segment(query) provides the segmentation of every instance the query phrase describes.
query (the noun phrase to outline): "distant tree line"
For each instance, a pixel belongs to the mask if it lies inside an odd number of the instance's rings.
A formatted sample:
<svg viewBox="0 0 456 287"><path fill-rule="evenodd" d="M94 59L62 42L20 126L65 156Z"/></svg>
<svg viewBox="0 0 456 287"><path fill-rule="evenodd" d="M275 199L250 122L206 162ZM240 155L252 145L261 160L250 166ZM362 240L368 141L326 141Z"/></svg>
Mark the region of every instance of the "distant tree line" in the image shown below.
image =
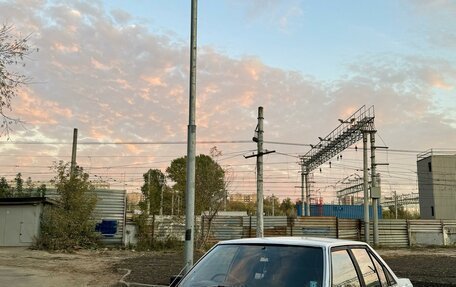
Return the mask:
<svg viewBox="0 0 456 287"><path fill-rule="evenodd" d="M231 183L231 175L229 171L220 166L216 159L223 154L214 146L210 151L210 155L201 154L196 157L195 186L195 214L200 215L204 213L205 216L212 218L219 210L234 211L246 211L248 215L255 215L256 211L256 202L242 202L229 200L228 188ZM144 183L141 187L141 191L144 196L144 200L140 204L141 210L149 215L183 215L183 211L185 207L186 171L187 157L185 156L173 160L165 173L158 169L150 169L143 175ZM283 199L280 203L277 197L270 196L264 199L264 213L267 215L273 215L293 216L295 213L295 205L290 198Z"/></svg>
<svg viewBox="0 0 456 287"><path fill-rule="evenodd" d="M44 197L46 193L46 189L47 189L45 184L38 185L33 182L30 176L24 181L21 173L18 173L14 179L14 184L12 187L4 176L0 178L0 198L25 197Z"/></svg>
<svg viewBox="0 0 456 287"><path fill-rule="evenodd" d="M264 215L269 216L294 216L295 214L296 204L292 202L290 198L285 198L280 203L279 198L273 196L269 196L264 199L263 203L263 207ZM238 201L228 200L226 206L226 211L245 211L249 215L256 215L256 202L244 202Z"/></svg>

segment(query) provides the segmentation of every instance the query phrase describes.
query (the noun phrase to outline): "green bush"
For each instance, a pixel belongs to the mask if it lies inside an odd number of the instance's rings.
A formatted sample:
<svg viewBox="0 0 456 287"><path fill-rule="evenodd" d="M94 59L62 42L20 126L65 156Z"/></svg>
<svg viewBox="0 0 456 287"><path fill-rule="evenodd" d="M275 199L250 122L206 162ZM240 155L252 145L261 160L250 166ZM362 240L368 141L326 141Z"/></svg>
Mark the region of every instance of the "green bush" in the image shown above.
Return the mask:
<svg viewBox="0 0 456 287"><path fill-rule="evenodd" d="M60 162L56 167L57 175L54 180L57 192L59 196L58 204L45 207L42 213L40 234L35 243L36 248L50 250L71 250L79 248L88 248L97 246L100 237L99 233L95 232L95 222L92 216L97 200L94 192L94 188L90 183L88 179L89 175L84 173L82 168L78 167L71 173L67 164Z"/></svg>

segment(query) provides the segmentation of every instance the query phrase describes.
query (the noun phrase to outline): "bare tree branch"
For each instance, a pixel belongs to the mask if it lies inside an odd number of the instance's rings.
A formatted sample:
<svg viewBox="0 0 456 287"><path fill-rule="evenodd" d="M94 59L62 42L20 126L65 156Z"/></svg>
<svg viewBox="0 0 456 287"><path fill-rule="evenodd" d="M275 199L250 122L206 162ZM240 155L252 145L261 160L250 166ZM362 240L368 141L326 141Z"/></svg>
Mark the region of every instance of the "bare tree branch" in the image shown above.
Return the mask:
<svg viewBox="0 0 456 287"><path fill-rule="evenodd" d="M9 139L9 135L12 130L12 125L17 124L24 124L20 119L11 117L7 115L7 112L13 110L11 106L11 100L18 95L19 88L25 84L29 83L30 79L18 72L11 70L11 66L18 66L25 67L24 59L33 52L39 50L32 48L28 42L30 35L23 37L14 35L13 31L14 29L12 25L5 25L0 27L0 114L1 120L0 133L0 137L5 136Z"/></svg>

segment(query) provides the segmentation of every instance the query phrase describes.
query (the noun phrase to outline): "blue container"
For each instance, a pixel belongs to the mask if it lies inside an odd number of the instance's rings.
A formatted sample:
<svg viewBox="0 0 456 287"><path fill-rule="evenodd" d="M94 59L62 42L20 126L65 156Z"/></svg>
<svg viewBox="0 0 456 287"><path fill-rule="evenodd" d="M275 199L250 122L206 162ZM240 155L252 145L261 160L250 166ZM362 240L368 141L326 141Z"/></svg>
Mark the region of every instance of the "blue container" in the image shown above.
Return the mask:
<svg viewBox="0 0 456 287"><path fill-rule="evenodd" d="M348 219L364 219L364 205L310 205L310 216L328 216L341 218ZM296 204L297 212L297 216L302 216L301 202ZM382 207L378 205L378 218L381 219L382 217ZM373 218L373 213L372 206L369 206L369 218Z"/></svg>

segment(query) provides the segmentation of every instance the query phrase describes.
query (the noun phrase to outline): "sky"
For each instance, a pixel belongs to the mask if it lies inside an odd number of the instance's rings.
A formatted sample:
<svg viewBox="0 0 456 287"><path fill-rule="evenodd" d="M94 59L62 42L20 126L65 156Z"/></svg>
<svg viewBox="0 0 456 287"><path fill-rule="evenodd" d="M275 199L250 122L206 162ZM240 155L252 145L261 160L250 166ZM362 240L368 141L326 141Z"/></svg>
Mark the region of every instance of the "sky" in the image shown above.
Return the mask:
<svg viewBox="0 0 456 287"><path fill-rule="evenodd" d="M417 154L432 149L454 154L456 150L456 16L456 2L448 0L424 1L319 1L281 0L221 1L200 0L198 4L198 38L196 110L197 154L207 154L214 145L223 154L216 159L226 169L230 183L229 193L256 193L255 160L243 158L256 150L256 144L251 141L257 122L258 106L264 107L266 149L277 151L264 157L264 195L295 199L300 197L300 175L299 156L308 152L311 144L316 144L339 125L338 118L344 119L363 106L375 109L376 144L389 149L378 149L376 162L389 164L379 166L383 195L418 192L416 166ZM114 188L137 192L143 183L142 175L150 168L165 170L173 159L186 155L189 85L190 1L176 0L132 1L56 1L36 0L2 1L0 7L2 23L13 25L16 35L29 35L29 42L40 50L26 58L26 67L16 68L31 79L12 102L11 116L20 118L26 124L15 127L9 138L0 138L0 175L12 180L18 172L34 181L46 182L53 177L52 164L58 160L70 161L73 129L78 128L78 164L89 172L93 181L106 181ZM362 175L362 153L359 142L322 166L312 174L312 198L323 196L325 204L336 201L336 191L346 187L348 180Z"/></svg>

